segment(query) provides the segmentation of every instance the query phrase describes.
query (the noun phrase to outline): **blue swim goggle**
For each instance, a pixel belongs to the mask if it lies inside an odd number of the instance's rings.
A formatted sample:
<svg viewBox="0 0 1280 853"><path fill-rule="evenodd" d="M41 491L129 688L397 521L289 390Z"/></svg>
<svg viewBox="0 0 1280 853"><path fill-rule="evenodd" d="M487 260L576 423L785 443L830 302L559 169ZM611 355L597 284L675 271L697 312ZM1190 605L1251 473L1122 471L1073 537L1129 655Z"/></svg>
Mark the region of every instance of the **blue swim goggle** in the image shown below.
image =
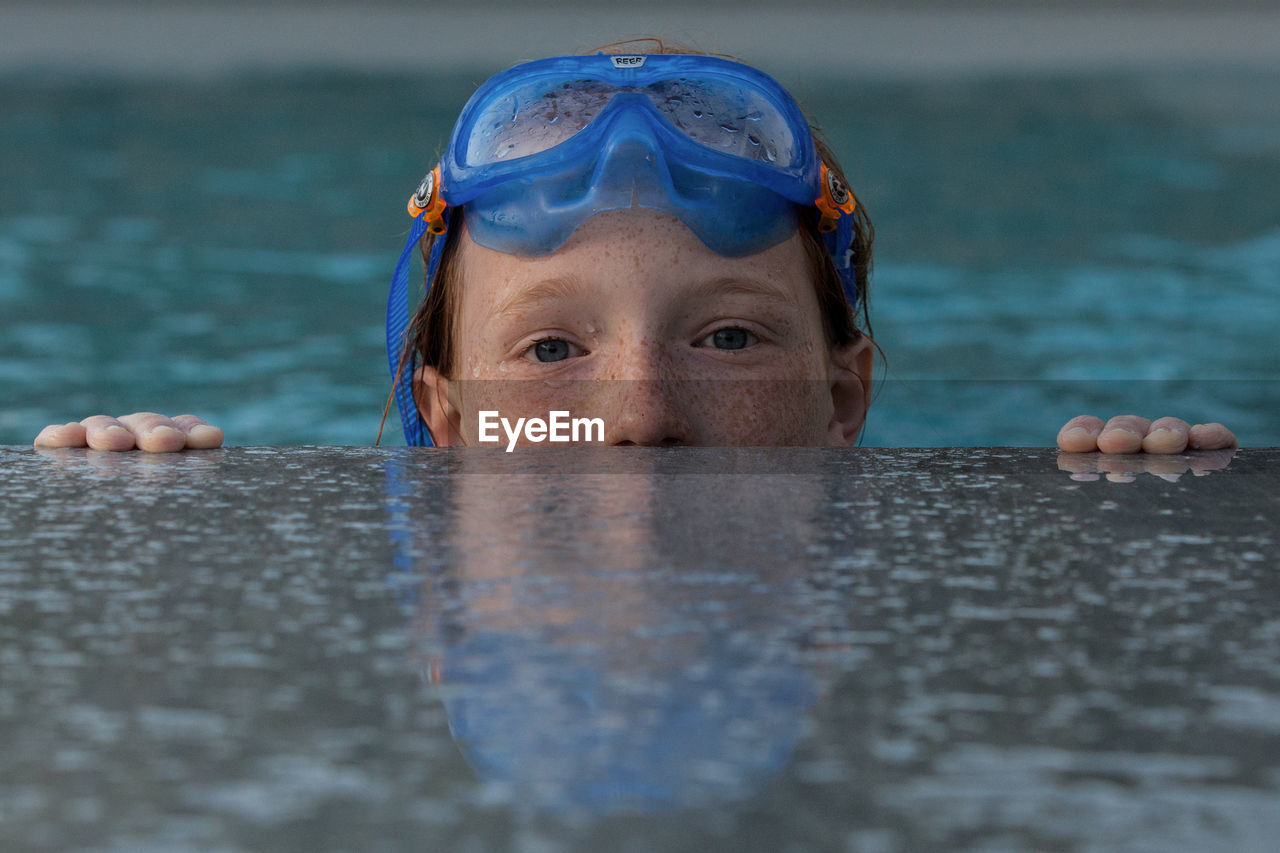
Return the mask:
<svg viewBox="0 0 1280 853"><path fill-rule="evenodd" d="M634 207L661 210L677 217L713 251L726 256L749 255L778 244L795 232L798 208L816 208L820 229L852 305L857 297L852 255L854 198L820 158L808 123L792 97L771 77L749 66L722 58L696 55L596 55L547 58L522 64L493 76L476 91L462 111L440 163L428 174L408 203L415 220L396 269L386 313L388 357L408 445L431 444L412 395L413 359L400 360L409 319L408 274L413 250L425 233L444 234L457 209L465 208L468 233L479 245L511 255L544 255L557 249L587 218L604 211ZM427 262L426 282L432 282L446 240L437 239Z"/></svg>

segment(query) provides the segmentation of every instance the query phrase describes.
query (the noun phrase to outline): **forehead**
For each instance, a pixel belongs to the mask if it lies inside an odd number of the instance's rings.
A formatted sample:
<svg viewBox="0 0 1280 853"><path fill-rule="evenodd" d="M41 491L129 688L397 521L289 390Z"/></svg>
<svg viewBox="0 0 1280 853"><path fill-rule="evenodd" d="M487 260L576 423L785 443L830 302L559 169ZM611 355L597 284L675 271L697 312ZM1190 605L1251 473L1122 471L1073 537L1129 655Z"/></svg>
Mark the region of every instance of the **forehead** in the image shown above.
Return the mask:
<svg viewBox="0 0 1280 853"><path fill-rule="evenodd" d="M636 208L599 213L583 223L561 247L547 255L529 257L505 254L481 247L463 233L458 256L463 310L494 311L524 289L572 279L576 287L606 291L621 287L640 296L680 298L700 283L738 278L766 283L783 295L804 303L812 298L813 284L807 257L798 233L761 252L741 257L724 257L707 248L678 218L657 211Z"/></svg>

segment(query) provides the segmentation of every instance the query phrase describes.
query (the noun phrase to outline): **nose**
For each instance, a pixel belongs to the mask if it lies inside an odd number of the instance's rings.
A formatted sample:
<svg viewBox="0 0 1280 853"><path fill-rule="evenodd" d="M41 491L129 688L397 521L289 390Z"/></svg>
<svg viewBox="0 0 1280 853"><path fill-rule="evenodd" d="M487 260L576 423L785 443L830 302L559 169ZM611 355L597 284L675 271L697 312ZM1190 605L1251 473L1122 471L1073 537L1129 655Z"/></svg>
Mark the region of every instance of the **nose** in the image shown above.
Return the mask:
<svg viewBox="0 0 1280 853"><path fill-rule="evenodd" d="M606 406L605 423L605 439L608 444L618 446L679 446L693 443L692 430L679 386L680 380L666 379L618 379L608 381L610 398Z"/></svg>
<svg viewBox="0 0 1280 853"><path fill-rule="evenodd" d="M617 446L674 446L694 443L694 432L689 405L688 382L677 378L677 372L661 349L647 341L633 341L630 346L623 347L598 386L600 395L597 399L605 424L605 442Z"/></svg>

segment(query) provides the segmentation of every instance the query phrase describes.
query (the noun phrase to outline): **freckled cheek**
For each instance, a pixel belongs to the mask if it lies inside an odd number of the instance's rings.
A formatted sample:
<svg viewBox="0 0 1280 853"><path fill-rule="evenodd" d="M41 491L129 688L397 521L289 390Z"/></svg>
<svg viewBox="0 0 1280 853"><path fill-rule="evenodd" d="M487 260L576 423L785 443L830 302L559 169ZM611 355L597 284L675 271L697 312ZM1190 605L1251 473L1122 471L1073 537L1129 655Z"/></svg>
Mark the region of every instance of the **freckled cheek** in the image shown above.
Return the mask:
<svg viewBox="0 0 1280 853"><path fill-rule="evenodd" d="M830 413L823 408L824 393L829 400L825 382L818 380L797 379L793 380L753 380L694 382L682 403L693 430L695 443L722 446L743 445L782 446L823 444Z"/></svg>

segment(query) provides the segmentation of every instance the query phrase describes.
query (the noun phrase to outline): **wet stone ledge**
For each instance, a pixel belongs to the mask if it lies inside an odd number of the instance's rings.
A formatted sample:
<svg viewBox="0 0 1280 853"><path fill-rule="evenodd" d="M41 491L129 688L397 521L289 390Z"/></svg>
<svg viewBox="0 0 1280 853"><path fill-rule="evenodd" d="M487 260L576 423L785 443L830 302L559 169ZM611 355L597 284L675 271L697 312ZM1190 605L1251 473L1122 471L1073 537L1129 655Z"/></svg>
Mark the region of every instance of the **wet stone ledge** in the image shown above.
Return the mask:
<svg viewBox="0 0 1280 853"><path fill-rule="evenodd" d="M237 448L156 456L6 447L0 459L0 849L763 850L1075 849L1270 850L1280 827L1280 595L1276 563L1280 448L1153 459L1061 454L1046 449L536 449L526 452L327 448Z"/></svg>

